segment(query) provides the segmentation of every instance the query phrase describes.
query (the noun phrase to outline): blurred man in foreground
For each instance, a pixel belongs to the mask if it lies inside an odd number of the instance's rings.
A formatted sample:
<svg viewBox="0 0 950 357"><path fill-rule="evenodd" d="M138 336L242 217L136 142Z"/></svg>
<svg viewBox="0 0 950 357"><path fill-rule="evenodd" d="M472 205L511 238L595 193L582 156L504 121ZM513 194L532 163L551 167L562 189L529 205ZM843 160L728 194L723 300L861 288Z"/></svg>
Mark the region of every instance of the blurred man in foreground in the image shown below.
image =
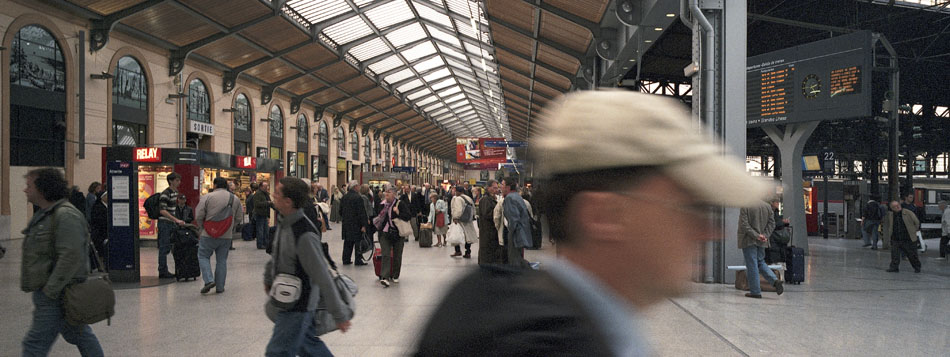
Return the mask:
<svg viewBox="0 0 950 357"><path fill-rule="evenodd" d="M600 91L570 93L551 107L531 145L538 154L536 172L545 175L548 194L540 198L550 225L550 236L557 241L558 260L543 263L541 271L486 266L464 277L447 295L424 330L417 347L417 356L494 355L544 355L635 356L652 354L638 326L637 311L669 297L683 294L694 267L693 257L707 240L714 239L707 215L709 205L743 206L758 203L765 192L764 185L747 176L739 161L721 156L719 147L691 123L685 108L668 98L631 92Z"/></svg>

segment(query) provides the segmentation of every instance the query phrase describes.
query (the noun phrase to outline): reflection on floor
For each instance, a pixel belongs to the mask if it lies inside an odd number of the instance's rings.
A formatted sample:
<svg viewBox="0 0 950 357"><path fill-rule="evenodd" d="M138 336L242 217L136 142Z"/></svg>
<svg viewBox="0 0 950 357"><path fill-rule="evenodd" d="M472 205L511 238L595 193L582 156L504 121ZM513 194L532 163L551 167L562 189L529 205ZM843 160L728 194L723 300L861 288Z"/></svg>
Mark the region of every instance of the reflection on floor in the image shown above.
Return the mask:
<svg viewBox="0 0 950 357"><path fill-rule="evenodd" d="M787 287L783 296L766 293L761 301L742 297L742 293L726 285L693 284L694 294L661 303L643 314L656 351L662 355L886 355L929 356L946 355L950 348L950 262L935 260L936 252L932 250L923 255L923 273L916 275L905 261L901 273L885 273L890 252L861 249L859 240L812 240L805 284ZM236 241L228 262L227 292L200 296L201 281L174 283L148 288L117 291L117 313L109 327L102 323L92 326L108 355L186 356L191 355L228 356L262 356L273 326L261 310L265 297L261 281L263 265L268 256L255 248L254 242ZM345 266L341 269L360 284L357 313L350 333L333 332L323 338L337 356L402 356L412 349L419 330L440 297L457 276L476 265L475 259L450 258L452 248L420 248L412 241L405 249L405 263L400 283L386 290L376 284L372 266ZM32 306L28 295L19 291L20 241L5 241L9 253L0 262L0 355L18 355L21 341L30 324ZM325 237L338 264L342 248L338 226ZM76 349L60 338L53 347L52 356L76 356ZM144 272L154 271L156 248L143 249ZM528 251L529 261L554 250L546 242L543 251ZM935 239L928 246L936 247Z"/></svg>

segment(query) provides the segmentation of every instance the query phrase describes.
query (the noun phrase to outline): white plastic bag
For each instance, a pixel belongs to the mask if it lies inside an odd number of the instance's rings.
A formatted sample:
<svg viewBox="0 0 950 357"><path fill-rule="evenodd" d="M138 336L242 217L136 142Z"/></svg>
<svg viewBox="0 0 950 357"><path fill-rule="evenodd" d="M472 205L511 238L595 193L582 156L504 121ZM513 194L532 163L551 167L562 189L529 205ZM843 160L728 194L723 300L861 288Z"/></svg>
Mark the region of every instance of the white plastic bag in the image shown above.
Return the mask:
<svg viewBox="0 0 950 357"><path fill-rule="evenodd" d="M461 245L465 243L465 236L462 228L459 224L453 223L449 227L446 237L446 243L450 245L457 246Z"/></svg>

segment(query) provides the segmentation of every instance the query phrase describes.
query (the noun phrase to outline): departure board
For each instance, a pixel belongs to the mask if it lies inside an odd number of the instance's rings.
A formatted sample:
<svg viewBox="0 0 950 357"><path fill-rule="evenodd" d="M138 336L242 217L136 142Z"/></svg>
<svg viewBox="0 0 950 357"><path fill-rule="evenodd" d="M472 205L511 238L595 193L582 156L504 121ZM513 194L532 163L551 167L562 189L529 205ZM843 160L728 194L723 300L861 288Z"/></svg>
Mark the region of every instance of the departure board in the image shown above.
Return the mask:
<svg viewBox="0 0 950 357"><path fill-rule="evenodd" d="M773 124L785 124L799 122L870 117L871 113L870 93L871 35L867 30L747 58L747 125L751 127Z"/></svg>

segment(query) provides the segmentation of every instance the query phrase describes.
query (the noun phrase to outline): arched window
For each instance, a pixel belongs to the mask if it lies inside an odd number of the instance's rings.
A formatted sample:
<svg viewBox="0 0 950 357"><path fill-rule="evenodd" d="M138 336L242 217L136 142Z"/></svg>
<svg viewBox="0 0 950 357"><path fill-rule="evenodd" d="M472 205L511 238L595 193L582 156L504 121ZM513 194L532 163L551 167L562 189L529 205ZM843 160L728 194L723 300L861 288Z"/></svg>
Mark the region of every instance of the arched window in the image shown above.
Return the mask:
<svg viewBox="0 0 950 357"><path fill-rule="evenodd" d="M338 156L345 158L346 156L346 150L345 133L343 127L338 127L335 138L337 145Z"/></svg>
<svg viewBox="0 0 950 357"><path fill-rule="evenodd" d="M391 151L391 142L387 142L384 147L385 154L384 157L383 164L385 168L385 171L389 171L391 166L391 158L392 160Z"/></svg>
<svg viewBox="0 0 950 357"><path fill-rule="evenodd" d="M12 42L10 69L10 166L65 166L66 111L66 71L62 50L50 32L40 26L31 25L21 28L15 35Z"/></svg>
<svg viewBox="0 0 950 357"><path fill-rule="evenodd" d="M406 163L406 147L404 146L400 146L399 149L400 157L399 161L400 165L398 166L407 166Z"/></svg>
<svg viewBox="0 0 950 357"><path fill-rule="evenodd" d="M328 177L328 152L329 154L328 145L329 137L328 126L325 121L321 120L318 126L318 146L319 158L318 177Z"/></svg>
<svg viewBox="0 0 950 357"><path fill-rule="evenodd" d="M187 119L207 123L211 123L210 114L210 101L207 89L205 85L201 80L196 78L189 83L188 90L187 113Z"/></svg>
<svg viewBox="0 0 950 357"><path fill-rule="evenodd" d="M368 134L364 136L364 160L366 165L363 165L367 167L368 167L370 163L372 158L371 151L371 142L370 135L367 133Z"/></svg>
<svg viewBox="0 0 950 357"><path fill-rule="evenodd" d="M269 122L270 148L270 158L273 159L280 160L284 157L282 156L283 144L283 119L282 112L279 106L273 105L270 110L268 118Z"/></svg>
<svg viewBox="0 0 950 357"><path fill-rule="evenodd" d="M148 114L148 100L147 79L139 62L131 56L124 56L118 60L112 81L112 145L117 146L147 146Z"/></svg>
<svg viewBox="0 0 950 357"><path fill-rule="evenodd" d="M379 138L377 137L375 140L375 149L376 153L377 163L377 165L382 157L381 144L381 143Z"/></svg>
<svg viewBox="0 0 950 357"><path fill-rule="evenodd" d="M232 114L234 123L234 155L251 156L251 143L252 139L251 126L252 119L250 105L248 98L243 94L238 94L235 100Z"/></svg>
<svg viewBox="0 0 950 357"><path fill-rule="evenodd" d="M308 177L308 171L309 139L309 130L307 117L302 113L298 115L296 127L297 135L297 157L296 161L297 167L297 177L305 178Z"/></svg>
<svg viewBox="0 0 950 357"><path fill-rule="evenodd" d="M350 141L350 145L352 152L352 160L357 161L355 160L359 160L359 139L358 135L354 130L351 134Z"/></svg>

